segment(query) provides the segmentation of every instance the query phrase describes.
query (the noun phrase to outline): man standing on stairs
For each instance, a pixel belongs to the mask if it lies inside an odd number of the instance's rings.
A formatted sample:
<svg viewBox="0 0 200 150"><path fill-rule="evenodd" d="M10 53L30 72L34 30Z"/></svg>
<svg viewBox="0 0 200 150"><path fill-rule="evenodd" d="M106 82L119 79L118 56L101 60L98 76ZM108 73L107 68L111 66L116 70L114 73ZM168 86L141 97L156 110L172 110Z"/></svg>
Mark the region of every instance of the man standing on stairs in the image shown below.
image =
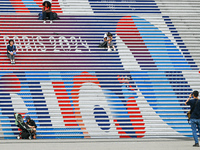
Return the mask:
<svg viewBox="0 0 200 150"><path fill-rule="evenodd" d="M199 147L199 143L197 133L197 129L198 127L198 131L200 135L200 102L198 98L199 94L199 92L198 91L194 91L193 93L189 95L189 97L185 103L185 105L190 105L191 111L191 115L190 119L191 123L191 127L193 135L194 141L195 139L195 145L194 143L193 147ZM193 99L190 98L194 97L193 98Z"/></svg>
<svg viewBox="0 0 200 150"><path fill-rule="evenodd" d="M14 40L10 39L12 40L9 40L9 45L7 45L7 57L10 59L11 63L11 64L15 64L15 58L16 50L16 46L14 44Z"/></svg>

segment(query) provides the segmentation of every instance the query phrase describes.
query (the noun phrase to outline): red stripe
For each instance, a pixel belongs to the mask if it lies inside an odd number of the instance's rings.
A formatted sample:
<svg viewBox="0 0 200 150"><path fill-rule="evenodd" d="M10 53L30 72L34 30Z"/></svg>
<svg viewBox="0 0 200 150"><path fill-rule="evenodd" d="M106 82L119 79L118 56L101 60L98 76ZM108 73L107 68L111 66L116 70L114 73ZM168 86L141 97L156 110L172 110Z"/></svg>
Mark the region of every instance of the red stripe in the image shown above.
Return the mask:
<svg viewBox="0 0 200 150"><path fill-rule="evenodd" d="M63 13L62 9L59 4L58 0L52 0L52 11L58 13ZM43 5L41 4L43 4L43 0L34 0L34 3L35 1L37 5L42 9ZM54 6L54 5L58 5L59 6Z"/></svg>
<svg viewBox="0 0 200 150"><path fill-rule="evenodd" d="M77 118L74 116L63 116L63 118Z"/></svg>
<svg viewBox="0 0 200 150"><path fill-rule="evenodd" d="M70 103L70 101L60 101L62 100L58 101L58 103Z"/></svg>
<svg viewBox="0 0 200 150"><path fill-rule="evenodd" d="M64 122L76 122L76 120L64 120Z"/></svg>
<svg viewBox="0 0 200 150"><path fill-rule="evenodd" d="M139 134L144 134L146 132L144 131L137 131L134 133Z"/></svg>
<svg viewBox="0 0 200 150"><path fill-rule="evenodd" d="M19 2L22 0L12 0L11 3L12 4L14 9L15 9L17 13L30 13L30 11L28 11L28 9L24 4L23 2ZM27 10L25 11L17 11L19 10ZM17 8L19 7L24 7L22 8ZM13 4L17 4L18 5L13 5ZM12 2L15 1L17 2Z"/></svg>
<svg viewBox="0 0 200 150"><path fill-rule="evenodd" d="M131 122L143 122L143 119L131 119Z"/></svg>
<svg viewBox="0 0 200 150"><path fill-rule="evenodd" d="M128 116L131 118L142 118L142 115L135 115L133 116Z"/></svg>
<svg viewBox="0 0 200 150"><path fill-rule="evenodd" d="M71 114L74 114L74 112L61 112L61 114L69 114L67 115Z"/></svg>
<svg viewBox="0 0 200 150"><path fill-rule="evenodd" d="M120 136L120 138L132 138L129 136Z"/></svg>
<svg viewBox="0 0 200 150"><path fill-rule="evenodd" d="M79 126L76 124L65 124L65 126Z"/></svg>
<svg viewBox="0 0 200 150"><path fill-rule="evenodd" d="M134 123L131 125L136 126L144 126L146 124L144 123Z"/></svg>

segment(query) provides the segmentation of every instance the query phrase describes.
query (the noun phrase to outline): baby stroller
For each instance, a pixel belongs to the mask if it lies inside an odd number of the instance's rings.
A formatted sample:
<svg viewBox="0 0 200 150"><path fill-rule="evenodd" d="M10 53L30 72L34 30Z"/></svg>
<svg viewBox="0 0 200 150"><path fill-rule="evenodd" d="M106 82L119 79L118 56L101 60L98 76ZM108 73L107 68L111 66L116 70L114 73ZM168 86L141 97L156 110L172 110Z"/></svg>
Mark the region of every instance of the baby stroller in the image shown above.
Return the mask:
<svg viewBox="0 0 200 150"><path fill-rule="evenodd" d="M23 118L21 114L15 113L14 115L15 119L15 123L19 128L21 131L19 135L18 134L17 139L32 139L32 137L31 130L33 129L29 128L29 127L26 123L25 125Z"/></svg>

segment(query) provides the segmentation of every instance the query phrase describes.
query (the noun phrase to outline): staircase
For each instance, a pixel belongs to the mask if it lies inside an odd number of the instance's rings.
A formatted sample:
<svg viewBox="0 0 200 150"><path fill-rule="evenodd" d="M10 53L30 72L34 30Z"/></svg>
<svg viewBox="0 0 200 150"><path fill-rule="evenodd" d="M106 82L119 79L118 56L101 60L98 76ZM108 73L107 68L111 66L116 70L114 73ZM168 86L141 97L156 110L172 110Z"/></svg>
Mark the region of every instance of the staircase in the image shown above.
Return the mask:
<svg viewBox="0 0 200 150"><path fill-rule="evenodd" d="M14 112L20 113L24 116L29 115L37 124L37 139L72 138L129 138L192 137L191 127L188 123L186 114L190 107L183 104L193 90L199 90L199 55L198 51L199 41L199 10L200 2L193 0L176 1L162 0L144 0L131 2L117 1L108 2L93 0L78 0L74 1L58 0L52 1L53 10L59 13L60 20L55 20L51 25L48 20L44 25L42 20L38 20L38 14L41 10L42 0L24 1L12 0L0 2L0 69L0 139L15 139L19 132L14 123ZM110 52L98 46L106 32L113 32L113 42L117 50ZM17 48L16 65L10 64L6 54L6 47L9 39L14 39Z"/></svg>
<svg viewBox="0 0 200 150"><path fill-rule="evenodd" d="M43 11L41 10L43 6L42 5L44 0L1 0L0 3L0 12L1 14L8 13L38 13ZM52 4L52 11L59 13L62 13L62 11L60 7L60 5L58 1L59 0L49 0Z"/></svg>

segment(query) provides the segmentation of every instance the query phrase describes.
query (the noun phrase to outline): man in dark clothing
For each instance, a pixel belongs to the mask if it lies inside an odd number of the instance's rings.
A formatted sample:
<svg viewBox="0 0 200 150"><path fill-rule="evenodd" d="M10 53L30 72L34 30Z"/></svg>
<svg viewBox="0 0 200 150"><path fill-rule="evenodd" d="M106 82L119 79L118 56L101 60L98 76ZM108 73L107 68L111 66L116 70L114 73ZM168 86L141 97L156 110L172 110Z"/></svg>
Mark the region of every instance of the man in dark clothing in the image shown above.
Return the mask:
<svg viewBox="0 0 200 150"><path fill-rule="evenodd" d="M33 139L36 139L36 130L37 126L34 121L34 120L31 119L30 116L27 116L26 119L26 124L32 129L31 132L32 134L33 132Z"/></svg>
<svg viewBox="0 0 200 150"><path fill-rule="evenodd" d="M189 97L185 103L185 105L190 105L191 110L193 110L191 114L190 120L191 122L191 127L193 135L194 141L195 139L195 144L192 146L197 147L199 147L199 143L198 138L196 131L197 127L200 134L200 101L198 99L199 93L198 91L194 91ZM193 97L193 99L190 98Z"/></svg>

